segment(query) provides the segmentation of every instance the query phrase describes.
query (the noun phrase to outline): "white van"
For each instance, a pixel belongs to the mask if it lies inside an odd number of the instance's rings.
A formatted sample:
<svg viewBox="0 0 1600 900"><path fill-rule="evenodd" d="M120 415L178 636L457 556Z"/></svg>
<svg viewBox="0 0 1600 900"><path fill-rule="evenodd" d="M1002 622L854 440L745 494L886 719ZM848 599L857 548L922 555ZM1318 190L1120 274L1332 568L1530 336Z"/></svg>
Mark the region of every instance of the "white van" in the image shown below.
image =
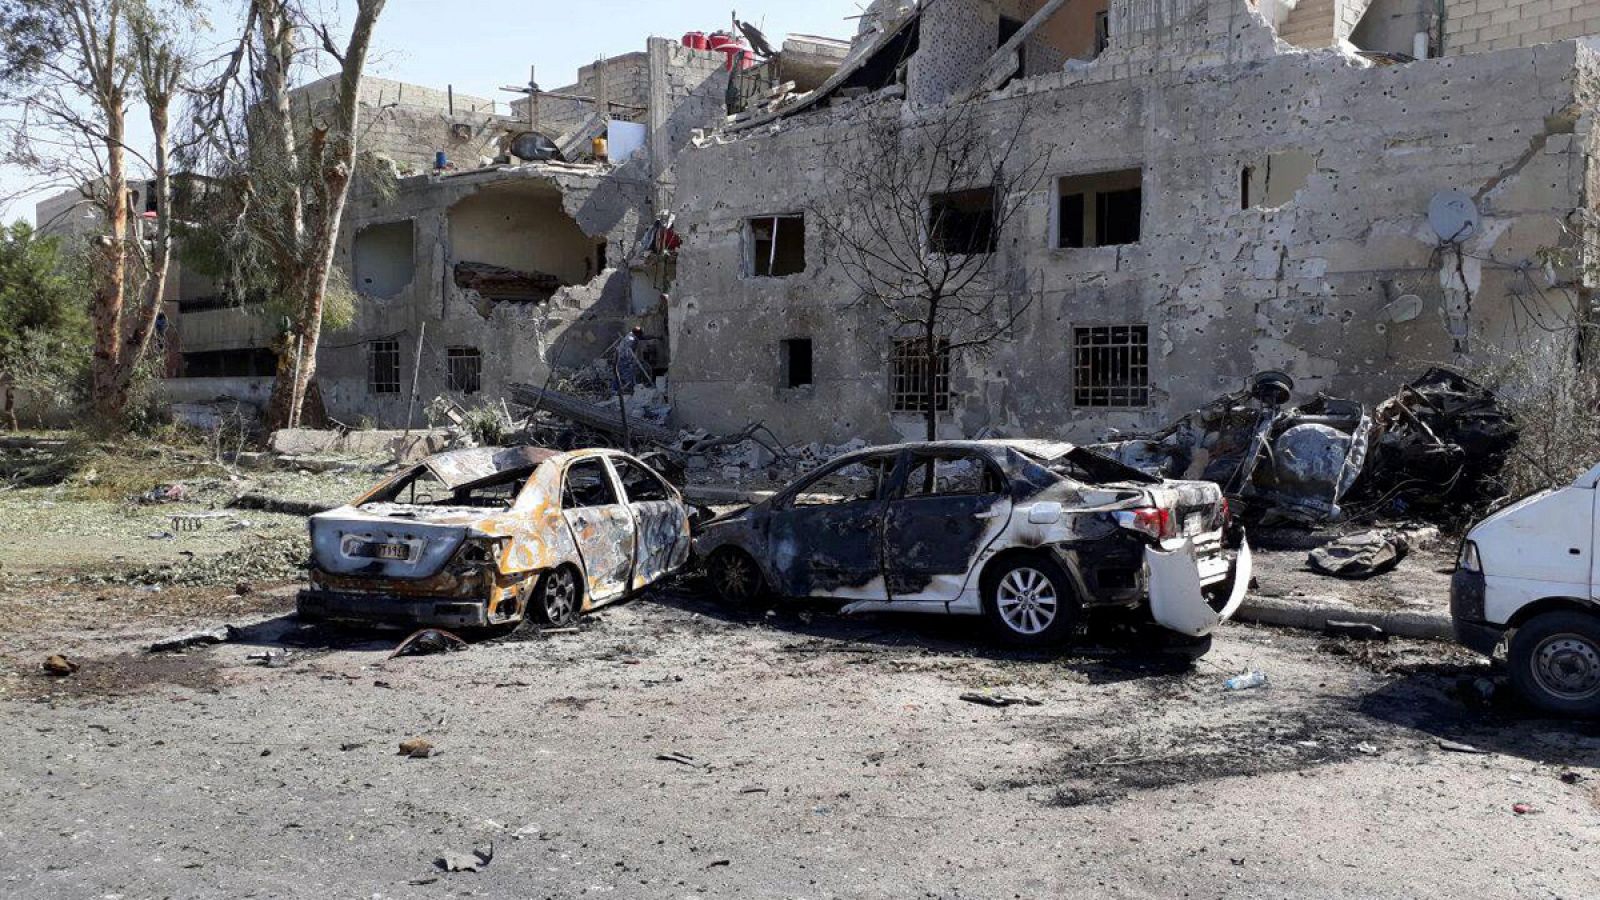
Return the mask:
<svg viewBox="0 0 1600 900"><path fill-rule="evenodd" d="M1567 486L1537 493L1493 514L1470 530L1462 547L1452 586L1451 607L1457 641L1485 655L1492 655L1502 641L1506 641L1510 682L1525 700L1548 713L1600 717L1600 534L1595 525L1600 513L1600 465Z"/></svg>

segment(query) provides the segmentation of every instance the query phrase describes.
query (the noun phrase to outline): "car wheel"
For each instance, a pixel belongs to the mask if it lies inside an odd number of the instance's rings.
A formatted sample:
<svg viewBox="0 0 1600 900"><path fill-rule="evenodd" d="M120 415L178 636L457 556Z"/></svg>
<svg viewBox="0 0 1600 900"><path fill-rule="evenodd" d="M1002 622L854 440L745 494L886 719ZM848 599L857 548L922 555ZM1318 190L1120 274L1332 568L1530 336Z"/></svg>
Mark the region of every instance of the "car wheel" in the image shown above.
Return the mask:
<svg viewBox="0 0 1600 900"><path fill-rule="evenodd" d="M583 593L577 571L570 566L563 566L543 575L535 594L535 600L532 611L541 623L556 627L565 627L575 624L579 618Z"/></svg>
<svg viewBox="0 0 1600 900"><path fill-rule="evenodd" d="M708 560L707 571L710 582L720 598L729 604L742 605L753 603L765 593L765 580L755 560L744 551L731 547L724 547L714 552Z"/></svg>
<svg viewBox="0 0 1600 900"><path fill-rule="evenodd" d="M1029 555L1002 560L995 569L984 574L984 606L991 625L1001 638L1011 643L1032 646L1060 643L1071 637L1079 618L1079 604L1065 574L1055 562L1045 557Z"/></svg>
<svg viewBox="0 0 1600 900"><path fill-rule="evenodd" d="M1558 611L1537 616L1517 629L1509 642L1508 663L1510 681L1519 694L1530 704L1547 713L1570 716L1600 716L1600 616L1574 611Z"/></svg>

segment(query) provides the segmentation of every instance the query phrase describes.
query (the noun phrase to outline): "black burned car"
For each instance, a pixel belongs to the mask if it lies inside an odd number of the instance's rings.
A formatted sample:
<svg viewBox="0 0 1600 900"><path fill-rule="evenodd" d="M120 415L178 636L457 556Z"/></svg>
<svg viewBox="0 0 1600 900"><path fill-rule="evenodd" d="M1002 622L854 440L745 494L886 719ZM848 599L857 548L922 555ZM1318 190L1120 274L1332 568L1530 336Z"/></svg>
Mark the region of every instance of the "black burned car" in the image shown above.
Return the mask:
<svg viewBox="0 0 1600 900"><path fill-rule="evenodd" d="M951 441L870 448L841 457L789 485L765 502L708 521L694 542L718 592L731 601L747 601L767 591L789 597L825 597L852 601L846 610L894 610L986 616L1004 638L1031 645L1068 639L1090 609L1123 608L1186 638L1204 639L1237 609L1251 578L1251 556L1242 532L1230 526L1227 505L1215 483L1160 479L1073 444L1038 441Z"/></svg>

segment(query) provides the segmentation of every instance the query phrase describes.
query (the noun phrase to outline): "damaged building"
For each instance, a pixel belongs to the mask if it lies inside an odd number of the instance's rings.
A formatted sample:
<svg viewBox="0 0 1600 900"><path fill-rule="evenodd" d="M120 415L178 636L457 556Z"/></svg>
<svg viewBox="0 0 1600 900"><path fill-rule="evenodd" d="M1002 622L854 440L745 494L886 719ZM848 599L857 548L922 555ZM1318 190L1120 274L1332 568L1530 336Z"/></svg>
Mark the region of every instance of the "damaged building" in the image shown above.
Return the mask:
<svg viewBox="0 0 1600 900"><path fill-rule="evenodd" d="M1148 429L1236 389L1260 369L1288 372L1302 390L1375 402L1434 363L1468 365L1499 352L1574 354L1574 321L1591 315L1592 224L1600 178L1593 116L1600 60L1587 36L1600 31L1600 4L1577 1L1495 6L1463 0L1260 0L877 0L866 13L844 64L816 88L780 91L745 105L679 159L675 211L684 241L670 311L674 414L681 423L723 431L763 419L799 439L889 439L920 434L928 402L940 410L944 437L1002 434L1094 439L1111 428ZM908 199L925 212L912 257L987 256L995 284L1021 300L1014 321L982 351L918 354L912 333L874 304L842 252L852 220L870 219L875 199L852 193L843 174L860 144L888 140L910 146L959 116L962 131L1011 150L997 172L1038 160L1038 178L974 184Z"/></svg>
<svg viewBox="0 0 1600 900"><path fill-rule="evenodd" d="M354 292L354 322L324 334L319 359L319 383L328 414L338 422L397 425L422 421L424 405L439 395L467 405L500 399L511 382L544 382L552 369L591 364L632 327L644 329L647 363L663 369L669 360L664 303L671 270L661 253L657 213L671 208L675 159L697 130L721 121L727 111L728 54L692 49L675 40L651 39L647 50L587 66L575 84L548 91L531 84L509 111L490 100L377 78L363 79L360 149L391 170L393 178L358 180L351 193L336 254L335 288ZM168 307L173 342L181 347L164 388L174 403L238 402L263 410L269 397L282 325L258 305L242 302L179 265ZM292 97L297 111L307 115L330 95L332 79L301 86Z"/></svg>

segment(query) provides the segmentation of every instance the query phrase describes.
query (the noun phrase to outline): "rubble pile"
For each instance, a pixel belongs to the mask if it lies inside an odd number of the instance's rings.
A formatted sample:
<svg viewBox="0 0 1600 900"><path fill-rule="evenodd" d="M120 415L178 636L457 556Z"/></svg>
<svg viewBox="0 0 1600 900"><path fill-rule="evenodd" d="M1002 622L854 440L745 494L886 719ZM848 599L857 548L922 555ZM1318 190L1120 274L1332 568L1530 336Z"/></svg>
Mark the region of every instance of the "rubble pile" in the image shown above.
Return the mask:
<svg viewBox="0 0 1600 900"><path fill-rule="evenodd" d="M1156 433L1126 436L1095 446L1099 451L1155 475L1218 482L1246 519L1265 524L1314 525L1382 515L1418 515L1439 518L1484 507L1505 493L1497 477L1516 443L1519 428L1491 391L1455 371L1434 367L1373 410L1356 401L1320 395L1298 406L1288 406L1294 381L1281 372L1259 372L1243 390L1223 396Z"/></svg>

